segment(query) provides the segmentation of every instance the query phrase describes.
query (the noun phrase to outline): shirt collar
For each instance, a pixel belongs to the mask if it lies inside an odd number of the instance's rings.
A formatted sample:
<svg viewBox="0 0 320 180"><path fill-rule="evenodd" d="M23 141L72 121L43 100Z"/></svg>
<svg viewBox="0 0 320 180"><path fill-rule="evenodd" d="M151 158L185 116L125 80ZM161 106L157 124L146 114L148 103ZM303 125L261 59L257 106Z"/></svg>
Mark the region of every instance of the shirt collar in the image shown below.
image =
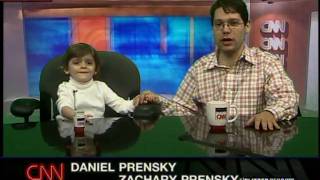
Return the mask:
<svg viewBox="0 0 320 180"><path fill-rule="evenodd" d="M78 82L79 81L74 80L70 75L69 81L75 88L80 89L85 89L89 87L93 84L93 79L92 79L89 81L83 84Z"/></svg>
<svg viewBox="0 0 320 180"><path fill-rule="evenodd" d="M250 49L246 44L245 47L240 58L240 59L248 62L254 65L256 65L257 61L256 54L255 56L251 50L250 52Z"/></svg>
<svg viewBox="0 0 320 180"><path fill-rule="evenodd" d="M254 57L250 51L250 49L245 43L245 46L241 54L240 59L241 61L245 61L249 63L254 65L256 64L256 60L255 55ZM211 54L211 57L209 63L207 65L206 69L213 69L215 67L223 67L218 64L217 55L217 48L213 54Z"/></svg>

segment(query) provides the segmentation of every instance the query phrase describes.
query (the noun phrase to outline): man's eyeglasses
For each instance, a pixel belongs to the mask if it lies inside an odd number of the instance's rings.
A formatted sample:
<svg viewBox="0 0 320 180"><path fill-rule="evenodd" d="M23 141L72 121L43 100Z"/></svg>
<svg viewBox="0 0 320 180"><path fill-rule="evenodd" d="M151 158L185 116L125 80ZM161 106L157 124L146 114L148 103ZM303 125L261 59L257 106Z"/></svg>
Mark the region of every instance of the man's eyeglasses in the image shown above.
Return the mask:
<svg viewBox="0 0 320 180"><path fill-rule="evenodd" d="M222 30L226 24L230 29L235 29L240 27L243 23L240 20L232 19L225 22L223 21L214 21L214 28L219 29L217 30Z"/></svg>

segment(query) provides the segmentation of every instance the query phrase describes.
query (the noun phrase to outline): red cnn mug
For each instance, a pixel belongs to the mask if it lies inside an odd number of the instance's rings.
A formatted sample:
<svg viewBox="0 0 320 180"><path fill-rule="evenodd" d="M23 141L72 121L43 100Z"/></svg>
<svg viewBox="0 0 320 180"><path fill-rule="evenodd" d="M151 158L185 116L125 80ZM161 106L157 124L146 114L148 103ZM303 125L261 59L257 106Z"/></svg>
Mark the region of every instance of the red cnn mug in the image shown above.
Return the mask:
<svg viewBox="0 0 320 180"><path fill-rule="evenodd" d="M207 103L205 108L206 110L206 116L209 123L213 128L218 128L219 130L219 127L224 129L227 123L230 123L234 121L238 118L238 110L236 105L232 105L226 102L222 101L211 101ZM235 115L231 120L230 117L230 112L232 108L235 109L236 114Z"/></svg>
<svg viewBox="0 0 320 180"><path fill-rule="evenodd" d="M75 116L74 119L74 127L75 137L82 137L84 136L85 120L85 116L83 111L77 111Z"/></svg>

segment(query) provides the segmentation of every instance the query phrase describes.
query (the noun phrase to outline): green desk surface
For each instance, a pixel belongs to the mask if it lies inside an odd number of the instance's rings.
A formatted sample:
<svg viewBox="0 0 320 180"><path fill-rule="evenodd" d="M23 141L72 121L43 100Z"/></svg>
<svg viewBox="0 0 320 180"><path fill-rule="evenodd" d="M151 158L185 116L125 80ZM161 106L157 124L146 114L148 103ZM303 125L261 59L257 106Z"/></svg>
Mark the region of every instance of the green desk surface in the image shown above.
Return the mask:
<svg viewBox="0 0 320 180"><path fill-rule="evenodd" d="M196 143L188 140L184 141L178 140L182 135L191 134L189 125L180 117L163 117L153 123L148 123L136 122L133 124L128 120L129 125L123 125L116 133L109 135L105 140L99 141L100 144L107 143L111 143L116 144L126 138L126 136L131 129L135 129L134 133L137 137L130 137L132 140L125 146L107 150L102 150L100 156L105 157L206 157L210 156L211 147L200 143ZM57 145L49 145L47 141L48 137L45 133L58 133L53 136L60 137L56 125L50 125L57 122L39 122L35 128L23 130L13 129L10 124L3 124L4 136L3 143L3 152L5 157L62 157L66 156L65 148L57 143ZM314 157L318 156L318 118L299 117L295 122L295 134L285 140L281 141L280 149L273 156L288 157ZM267 138L267 140L259 136L257 139L252 139L252 133L250 135L250 141L263 142L262 145L274 145L273 141L277 141L277 138ZM273 136L271 131L270 133L262 136ZM55 141L54 138L50 141ZM106 132L110 131L109 128Z"/></svg>

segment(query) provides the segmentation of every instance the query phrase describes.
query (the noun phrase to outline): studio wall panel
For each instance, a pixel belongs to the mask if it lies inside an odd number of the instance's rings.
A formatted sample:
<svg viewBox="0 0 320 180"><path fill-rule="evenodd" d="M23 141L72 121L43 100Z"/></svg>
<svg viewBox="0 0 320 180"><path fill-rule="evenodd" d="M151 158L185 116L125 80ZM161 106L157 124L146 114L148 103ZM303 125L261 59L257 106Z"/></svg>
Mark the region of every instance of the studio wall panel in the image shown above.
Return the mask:
<svg viewBox="0 0 320 180"><path fill-rule="evenodd" d="M71 26L69 18L27 18L24 22L26 48L27 66L28 75L29 93L30 96L39 96L39 84L40 74L42 69L47 62L56 56L62 54L66 49L69 45L71 38Z"/></svg>
<svg viewBox="0 0 320 180"><path fill-rule="evenodd" d="M177 16L113 16L109 17L105 16L79 16L75 17L55 18L27 18L25 21L25 32L27 48L28 75L30 96L39 96L38 87L40 74L41 70L46 63L55 56L63 53L70 44L80 42L88 43L98 50L107 50L119 52L129 57L137 66L139 70L142 82L141 86L143 91L147 89L162 94L175 94L178 87L188 69L194 61L203 55L209 53L214 49L213 42L213 36L209 17Z"/></svg>
<svg viewBox="0 0 320 180"><path fill-rule="evenodd" d="M109 44L109 28L107 27L109 24L109 19L104 16L97 17L93 16L94 17L90 16L91 17L73 17L72 20L72 33L73 43L80 42L85 42L92 45L95 49L101 51L105 51L110 49Z"/></svg>

